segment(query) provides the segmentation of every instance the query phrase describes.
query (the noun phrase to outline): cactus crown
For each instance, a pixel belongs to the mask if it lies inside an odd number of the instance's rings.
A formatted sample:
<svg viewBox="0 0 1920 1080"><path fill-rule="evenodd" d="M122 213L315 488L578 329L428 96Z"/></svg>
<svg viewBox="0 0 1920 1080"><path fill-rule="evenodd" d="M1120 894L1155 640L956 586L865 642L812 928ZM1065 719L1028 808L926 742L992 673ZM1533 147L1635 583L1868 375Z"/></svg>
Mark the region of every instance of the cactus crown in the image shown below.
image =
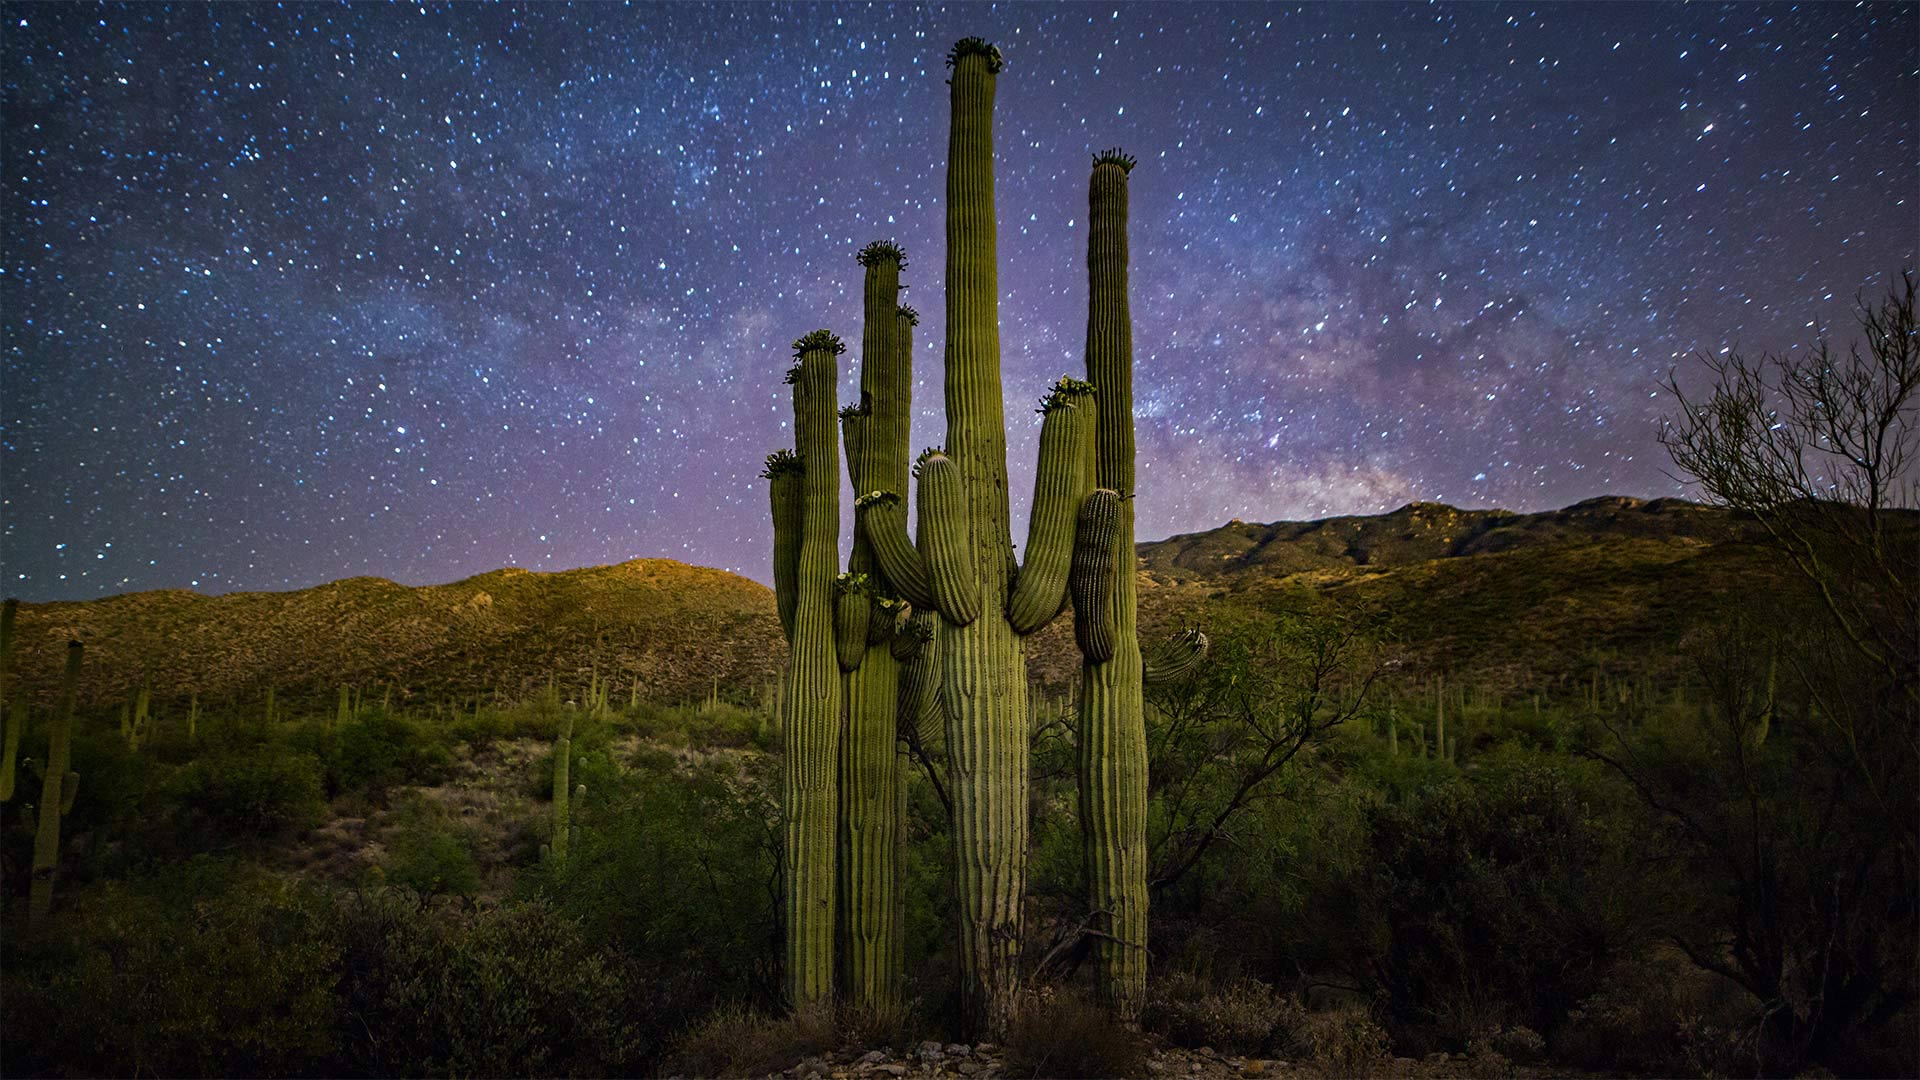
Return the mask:
<svg viewBox="0 0 1920 1080"><path fill-rule="evenodd" d="M864 267L869 267L885 259L891 259L902 269L907 268L908 264L904 251L898 244L891 240L878 240L870 243L860 250L857 256L858 263Z"/></svg>
<svg viewBox="0 0 1920 1080"><path fill-rule="evenodd" d="M871 583L868 575L864 573L854 573L850 572L838 575L833 582L836 593L844 595L867 594L871 592Z"/></svg>
<svg viewBox="0 0 1920 1080"><path fill-rule="evenodd" d="M929 622L914 620L908 622L903 629L902 633L923 643L929 642L933 639L935 631L933 625Z"/></svg>
<svg viewBox="0 0 1920 1080"><path fill-rule="evenodd" d="M802 369L800 364L795 363L785 372L784 381L787 385L797 385L799 381Z"/></svg>
<svg viewBox="0 0 1920 1080"><path fill-rule="evenodd" d="M797 475L804 472L804 466L801 458L791 450L781 449L769 454L765 460L765 467L761 474L764 478L772 480L784 475Z"/></svg>
<svg viewBox="0 0 1920 1080"><path fill-rule="evenodd" d="M1131 155L1127 154L1118 147L1114 147L1101 151L1093 156L1093 166L1097 168L1102 165L1108 164L1117 165L1126 173L1130 173L1137 160Z"/></svg>
<svg viewBox="0 0 1920 1080"><path fill-rule="evenodd" d="M910 306L904 305L900 305L897 309L898 315L906 318L910 326L917 326L920 320L920 316L916 309Z"/></svg>
<svg viewBox="0 0 1920 1080"><path fill-rule="evenodd" d="M944 447L928 447L917 456L911 470L913 477L918 478L925 463L934 456L942 456L946 453Z"/></svg>
<svg viewBox="0 0 1920 1080"><path fill-rule="evenodd" d="M845 351L845 345L838 336L825 329L819 329L805 335L793 342L793 349L796 359L807 352L824 349L837 356Z"/></svg>
<svg viewBox="0 0 1920 1080"><path fill-rule="evenodd" d="M1051 388L1048 394L1042 398L1036 411L1042 414L1061 408L1074 406L1076 398L1093 395L1096 391L1092 383L1063 375Z"/></svg>
<svg viewBox="0 0 1920 1080"><path fill-rule="evenodd" d="M901 500L901 496L897 493L889 491L875 491L858 496L855 502L856 508L863 508L872 505L898 504Z"/></svg>
<svg viewBox="0 0 1920 1080"><path fill-rule="evenodd" d="M1004 68L1004 58L999 49L980 37L967 37L959 40L951 48L947 57L947 67L957 67L960 61L968 56L977 55L985 57L988 73L998 74Z"/></svg>
<svg viewBox="0 0 1920 1080"><path fill-rule="evenodd" d="M904 605L904 600L876 592L873 595L873 603L884 612L897 613Z"/></svg>
<svg viewBox="0 0 1920 1080"><path fill-rule="evenodd" d="M872 412L871 396L863 391L861 399L857 404L851 404L841 407L838 412L839 418L843 420L854 418L862 418L870 416Z"/></svg>

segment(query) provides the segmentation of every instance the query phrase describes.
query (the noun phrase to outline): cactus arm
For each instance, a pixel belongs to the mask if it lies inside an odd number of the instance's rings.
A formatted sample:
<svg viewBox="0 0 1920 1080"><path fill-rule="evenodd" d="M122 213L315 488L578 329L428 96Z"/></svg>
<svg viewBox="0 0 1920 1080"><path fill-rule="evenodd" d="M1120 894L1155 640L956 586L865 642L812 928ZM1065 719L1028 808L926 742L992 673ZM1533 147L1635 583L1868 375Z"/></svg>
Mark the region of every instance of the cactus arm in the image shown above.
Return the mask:
<svg viewBox="0 0 1920 1080"><path fill-rule="evenodd" d="M936 609L952 624L964 627L977 619L981 611L981 584L973 545L969 543L966 527L968 508L960 467L946 454L936 453L923 458L920 475L920 547L928 567Z"/></svg>
<svg viewBox="0 0 1920 1080"><path fill-rule="evenodd" d="M931 579L924 560L908 535L904 500L893 491L881 491L864 494L856 502L858 521L870 545L882 574L895 592L917 609L931 609L936 606Z"/></svg>
<svg viewBox="0 0 1920 1080"><path fill-rule="evenodd" d="M10 801L15 792L19 741L27 718L25 706L6 709L0 721L4 723L4 733L0 737L5 743L0 752L0 787L0 802Z"/></svg>
<svg viewBox="0 0 1920 1080"><path fill-rule="evenodd" d="M783 702L787 743L783 783L784 904L786 997L794 1007L830 999L833 986L839 745L842 722L843 680L836 660L833 591L839 560L839 453L835 403L837 356L844 348L834 336L821 330L795 343L798 362L792 372L797 451L802 464L804 510L797 570L794 627Z"/></svg>
<svg viewBox="0 0 1920 1080"><path fill-rule="evenodd" d="M1040 629L1061 612L1067 593L1067 581L1072 555L1078 510L1091 488L1090 455L1094 416L1077 405L1091 402L1091 384L1063 378L1041 404L1044 417L1025 554L1008 605L1008 618L1016 634L1025 635Z"/></svg>
<svg viewBox="0 0 1920 1080"><path fill-rule="evenodd" d="M1143 659L1143 680L1145 685L1165 685L1183 680L1197 670L1207 651L1209 643L1205 634L1195 629L1188 629L1167 642Z"/></svg>
<svg viewBox="0 0 1920 1080"><path fill-rule="evenodd" d="M763 476L770 480L771 507L774 530L774 579L777 605L783 632L790 644L792 640L794 611L798 599L797 579L802 529L803 491L803 472L800 459L790 451L781 450L769 455Z"/></svg>
<svg viewBox="0 0 1920 1080"><path fill-rule="evenodd" d="M28 923L29 934L42 927L50 911L53 885L60 852L61 819L72 806L72 796L77 795L78 776L70 773L71 739L79 676L83 657L83 645L76 641L69 643L59 711L49 728L49 748L43 778L32 863Z"/></svg>
<svg viewBox="0 0 1920 1080"><path fill-rule="evenodd" d="M1070 581L1075 612L1075 632L1077 645L1088 663L1099 663L1111 659L1114 649L1113 587L1114 541L1121 500L1116 492L1102 488L1090 493L1082 503L1077 524Z"/></svg>

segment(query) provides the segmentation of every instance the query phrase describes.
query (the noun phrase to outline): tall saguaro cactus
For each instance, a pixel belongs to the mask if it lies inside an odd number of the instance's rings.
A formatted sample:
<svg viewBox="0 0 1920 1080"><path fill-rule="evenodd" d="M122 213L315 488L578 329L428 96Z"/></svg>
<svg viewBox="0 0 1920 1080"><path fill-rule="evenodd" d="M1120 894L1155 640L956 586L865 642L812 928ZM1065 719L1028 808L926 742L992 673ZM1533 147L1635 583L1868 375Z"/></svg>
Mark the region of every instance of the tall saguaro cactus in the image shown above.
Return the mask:
<svg viewBox="0 0 1920 1080"><path fill-rule="evenodd" d="M1102 530L1106 551L1088 551L1086 592L1095 602L1083 603L1076 588L1076 612L1083 663L1079 742L1079 783L1088 901L1102 935L1094 939L1097 990L1104 1004L1123 1022L1136 1022L1145 996L1147 903L1146 873L1147 755L1142 693L1143 667L1137 633L1136 560L1134 549L1135 450L1132 407L1132 333L1128 292L1127 183L1135 159L1111 149L1095 157L1091 177L1088 257L1089 291L1086 356L1088 378L1098 386L1095 467L1097 486L1113 493L1110 529Z"/></svg>
<svg viewBox="0 0 1920 1080"><path fill-rule="evenodd" d="M904 805L898 738L900 664L891 647L900 604L875 562L865 530L856 525L847 579L858 584L841 590L835 617L841 664L846 671L844 689L846 722L841 745L838 874L843 938L842 971L849 1002L860 1006L896 1001L903 969L901 896L899 874ZM855 492L903 488L908 477L911 409L911 332L915 314L899 306L899 278L906 259L897 245L883 241L868 245L858 256L864 271L860 404L841 410L849 477Z"/></svg>
<svg viewBox="0 0 1920 1080"><path fill-rule="evenodd" d="M1017 1004L1027 832L1028 736L1026 664L1021 640L1062 610L1078 510L1091 488L1087 385L1064 379L1047 398L1025 566L1016 566L1010 530L999 336L992 127L996 78L1003 65L999 51L977 37L958 41L949 54L951 110L946 195L946 447L923 454L919 464L919 540L908 539L901 488L869 490L858 501L860 525L889 584L918 609L936 611L942 623L934 638L952 803L964 1004L969 1025L993 1038L1005 1035Z"/></svg>
<svg viewBox="0 0 1920 1080"><path fill-rule="evenodd" d="M31 874L28 925L30 933L43 926L51 908L53 886L61 848L61 819L72 810L77 794L79 775L70 771L72 730L83 651L80 641L69 642L59 710L49 729L49 750L44 772L41 799L36 809L37 823Z"/></svg>
<svg viewBox="0 0 1920 1080"><path fill-rule="evenodd" d="M794 1007L831 999L834 969L836 819L838 810L838 759L842 713L842 679L836 651L834 618L839 534L839 457L836 412L837 357L845 348L835 335L820 329L794 342L797 362L787 375L793 390L796 450L770 455L765 473L772 486L777 599L790 647L782 704L786 744L783 795L783 879L786 995Z"/></svg>

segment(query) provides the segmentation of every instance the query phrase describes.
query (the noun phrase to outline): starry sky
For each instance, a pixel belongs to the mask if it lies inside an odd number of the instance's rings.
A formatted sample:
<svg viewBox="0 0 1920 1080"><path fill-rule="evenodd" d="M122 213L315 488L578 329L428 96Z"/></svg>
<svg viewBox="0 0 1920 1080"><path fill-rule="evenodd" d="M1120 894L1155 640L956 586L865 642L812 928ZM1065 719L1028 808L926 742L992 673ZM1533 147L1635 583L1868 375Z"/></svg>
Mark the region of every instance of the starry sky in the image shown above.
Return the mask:
<svg viewBox="0 0 1920 1080"><path fill-rule="evenodd" d="M909 251L908 300L919 308L915 446L940 442L946 49L961 35L987 36L1005 51L996 116L1001 310L1017 538L1039 430L1030 406L1055 375L1083 372L1086 182L1091 152L1117 144L1141 158L1131 182L1140 534L1148 539L1225 523L1386 511L1413 499L1537 511L1598 494L1679 495L1655 438L1661 376L1697 349L1786 349L1849 325L1856 295L1879 295L1920 244L1920 14L1910 5L1336 5L532 6L0 4L0 319L1 559L6 593L47 601L170 586L210 592L298 587L356 574L438 583L508 565L551 570L659 555L769 578L770 532L761 458L791 441L784 374L793 338L822 325L847 337L842 399L857 382L861 245L892 237Z"/></svg>

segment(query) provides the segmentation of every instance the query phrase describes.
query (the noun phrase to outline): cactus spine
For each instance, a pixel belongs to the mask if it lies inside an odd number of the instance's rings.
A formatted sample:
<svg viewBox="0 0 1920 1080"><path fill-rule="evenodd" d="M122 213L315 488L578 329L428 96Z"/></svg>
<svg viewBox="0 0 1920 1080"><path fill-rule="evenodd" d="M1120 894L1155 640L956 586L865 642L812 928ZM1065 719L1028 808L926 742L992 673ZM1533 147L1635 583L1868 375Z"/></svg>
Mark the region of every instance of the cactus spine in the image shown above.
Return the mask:
<svg viewBox="0 0 1920 1080"><path fill-rule="evenodd" d="M839 757L839 821L837 870L843 947L841 968L848 1001L857 1006L882 1005L897 1001L904 965L899 856L904 830L904 801L898 740L900 665L891 648L899 606L879 568L865 529L856 524L849 565L836 614L846 720ZM890 242L873 242L859 253L864 272L860 404L842 411L849 477L856 495L877 489L902 490L908 477L911 409L911 312L899 308L899 276L906 263L902 251Z"/></svg>
<svg viewBox="0 0 1920 1080"><path fill-rule="evenodd" d="M43 926L51 907L53 885L61 848L61 820L71 809L77 796L79 775L70 771L72 730L83 651L82 643L74 641L69 643L59 711L49 729L49 747L37 817L31 876L28 924L30 933Z"/></svg>
<svg viewBox="0 0 1920 1080"><path fill-rule="evenodd" d="M836 921L837 768L842 716L842 679L836 651L834 584L837 572L839 521L839 457L836 423L837 357L845 348L837 337L822 329L799 339L794 346L797 362L787 375L792 386L797 451L769 456L766 473L774 490L776 584L787 583L786 595L778 597L790 643L783 701L786 746L783 791L783 883L786 997L793 1007L831 999L834 969L833 941ZM782 522L782 486L794 504ZM791 558L791 570L782 571L781 559Z"/></svg>
<svg viewBox="0 0 1920 1080"><path fill-rule="evenodd" d="M998 318L996 227L992 165L992 111L1001 54L983 40L968 37L949 52L951 109L946 194L946 447L923 454L919 466L918 544L907 538L901 489L864 492L858 504L861 524L888 584L919 610L936 610L942 623L932 640L950 774L965 1022L993 1039L1005 1036L1017 1004L1027 832L1027 680L1022 638L1061 611L1074 532L1063 523L1077 513L1090 485L1084 419L1070 414L1087 403L1087 386L1064 381L1049 398L1035 486L1035 519L1023 566L1015 567L1010 529Z"/></svg>
<svg viewBox="0 0 1920 1080"><path fill-rule="evenodd" d="M1101 550L1085 553L1100 577L1076 590L1076 619L1088 625L1076 636L1083 649L1079 785L1089 908L1102 935L1093 941L1098 999L1124 1024L1136 1023L1144 1000L1147 959L1147 753L1142 692L1144 669L1137 633L1134 536L1135 452L1132 406L1132 333L1128 286L1128 178L1135 159L1113 149L1094 157L1089 188L1087 378L1097 387L1094 480L1099 491L1087 506L1106 509L1097 535ZM1078 608L1085 595L1089 610Z"/></svg>

